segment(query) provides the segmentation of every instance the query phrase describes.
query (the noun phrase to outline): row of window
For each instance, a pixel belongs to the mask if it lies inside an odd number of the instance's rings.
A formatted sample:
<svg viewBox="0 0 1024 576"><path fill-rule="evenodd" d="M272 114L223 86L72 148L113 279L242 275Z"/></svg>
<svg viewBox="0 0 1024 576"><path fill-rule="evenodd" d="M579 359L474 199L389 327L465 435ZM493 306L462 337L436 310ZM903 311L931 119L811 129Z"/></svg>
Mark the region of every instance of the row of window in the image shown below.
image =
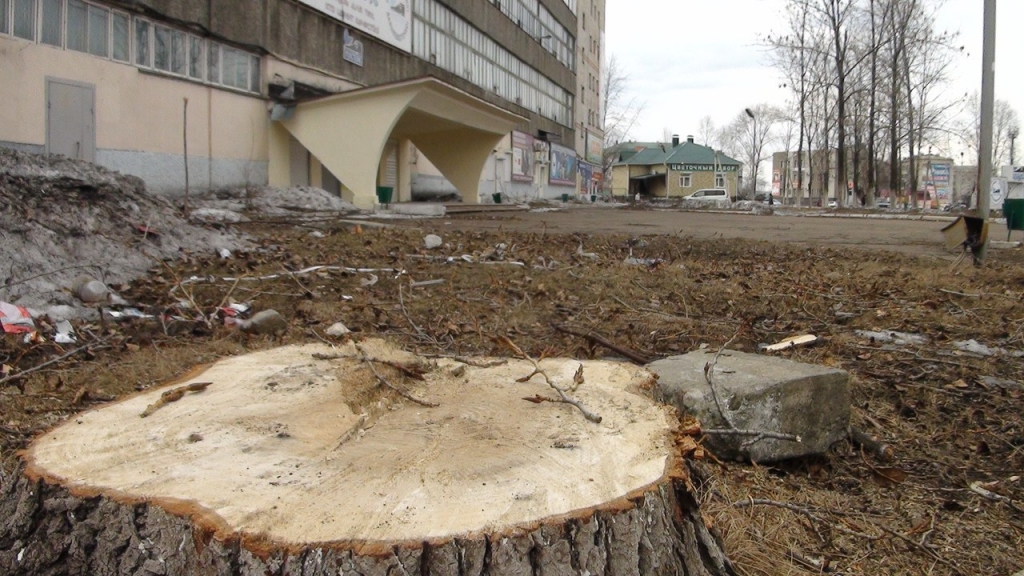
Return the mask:
<svg viewBox="0 0 1024 576"><path fill-rule="evenodd" d="M508 18L514 22L528 34L537 39L543 47L553 54L561 62L570 69L575 70L575 40L574 35L557 21L547 8L535 0L494 0L495 4ZM575 4L572 9L575 13Z"/></svg>
<svg viewBox="0 0 1024 576"><path fill-rule="evenodd" d="M543 116L567 125L572 123L572 94L562 88L435 0L418 0L414 17L413 54L463 78L487 90L494 91L501 96Z"/></svg>
<svg viewBox="0 0 1024 576"><path fill-rule="evenodd" d="M682 188L692 188L692 173L681 173L679 176L679 186ZM726 175L723 173L715 173L715 181L714 188L726 188Z"/></svg>
<svg viewBox="0 0 1024 576"><path fill-rule="evenodd" d="M47 45L86 53L194 80L256 93L260 92L260 57L182 31L81 0L0 0L0 33Z"/></svg>

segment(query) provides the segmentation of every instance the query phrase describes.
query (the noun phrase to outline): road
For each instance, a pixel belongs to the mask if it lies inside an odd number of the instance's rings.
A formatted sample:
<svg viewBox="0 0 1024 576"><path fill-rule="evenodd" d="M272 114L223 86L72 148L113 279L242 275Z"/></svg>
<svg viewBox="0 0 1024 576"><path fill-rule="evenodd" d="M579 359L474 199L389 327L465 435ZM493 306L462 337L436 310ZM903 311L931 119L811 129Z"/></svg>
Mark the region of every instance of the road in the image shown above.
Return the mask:
<svg viewBox="0 0 1024 576"><path fill-rule="evenodd" d="M669 210L652 210L583 206L548 212L507 211L449 215L445 220L445 228L476 230L514 230L528 232L543 231L569 233L648 235L675 234L702 239L721 238L752 239L842 248L884 250L954 259L959 253L946 251L941 230L949 221L911 219L844 217L819 213L777 212L773 215Z"/></svg>

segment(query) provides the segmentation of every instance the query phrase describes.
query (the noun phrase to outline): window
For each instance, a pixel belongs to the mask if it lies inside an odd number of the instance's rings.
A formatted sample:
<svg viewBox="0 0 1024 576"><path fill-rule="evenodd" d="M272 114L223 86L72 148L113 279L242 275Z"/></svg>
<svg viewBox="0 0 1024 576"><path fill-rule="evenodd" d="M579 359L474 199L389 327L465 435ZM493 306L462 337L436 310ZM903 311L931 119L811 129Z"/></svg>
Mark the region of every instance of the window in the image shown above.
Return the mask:
<svg viewBox="0 0 1024 576"><path fill-rule="evenodd" d="M680 176L680 184L679 184L681 188L688 188L692 187L692 173L681 173Z"/></svg>
<svg viewBox="0 0 1024 576"><path fill-rule="evenodd" d="M63 0L42 0L42 21L40 42L49 45L59 47L63 47L63 24L62 20L63 12Z"/></svg>
<svg viewBox="0 0 1024 576"><path fill-rule="evenodd" d="M0 0L0 34L9 34L9 23L8 14L9 0Z"/></svg>
<svg viewBox="0 0 1024 576"><path fill-rule="evenodd" d="M171 34L171 73L182 75L186 75L186 68L187 64L186 59L186 33L172 29Z"/></svg>
<svg viewBox="0 0 1024 576"><path fill-rule="evenodd" d="M249 59L250 63L249 90L253 92L260 92L260 58L250 54Z"/></svg>
<svg viewBox="0 0 1024 576"><path fill-rule="evenodd" d="M716 173L715 178L715 188L724 188L726 185L725 174L721 173Z"/></svg>
<svg viewBox="0 0 1024 576"><path fill-rule="evenodd" d="M171 71L171 29L162 26L154 25L153 67L160 70Z"/></svg>
<svg viewBox="0 0 1024 576"><path fill-rule="evenodd" d="M112 28L113 32L112 39L112 59L128 63L130 54L129 47L130 42L129 33L129 18L127 14L115 12L112 15Z"/></svg>
<svg viewBox="0 0 1024 576"><path fill-rule="evenodd" d="M202 79L203 75L203 44L200 38L193 36L189 36L189 68L188 72L190 77L198 79Z"/></svg>
<svg viewBox="0 0 1024 576"><path fill-rule="evenodd" d="M135 64L139 66L147 67L151 66L150 55L150 24L146 21L135 19Z"/></svg>
<svg viewBox="0 0 1024 576"><path fill-rule="evenodd" d="M67 48L71 50L85 52L87 47L87 27L86 20L87 6L79 0L69 0L67 8L66 33Z"/></svg>
<svg viewBox="0 0 1024 576"><path fill-rule="evenodd" d="M209 46L207 64L207 80L214 83L220 83L219 65L220 45L215 43L210 43Z"/></svg>
<svg viewBox="0 0 1024 576"><path fill-rule="evenodd" d="M96 56L107 57L109 53L108 37L109 29L108 18L110 12L106 9L90 5L88 7L88 52Z"/></svg>
<svg viewBox="0 0 1024 576"><path fill-rule="evenodd" d="M14 0L13 34L16 36L30 41L35 40L36 16L36 9L35 0Z"/></svg>

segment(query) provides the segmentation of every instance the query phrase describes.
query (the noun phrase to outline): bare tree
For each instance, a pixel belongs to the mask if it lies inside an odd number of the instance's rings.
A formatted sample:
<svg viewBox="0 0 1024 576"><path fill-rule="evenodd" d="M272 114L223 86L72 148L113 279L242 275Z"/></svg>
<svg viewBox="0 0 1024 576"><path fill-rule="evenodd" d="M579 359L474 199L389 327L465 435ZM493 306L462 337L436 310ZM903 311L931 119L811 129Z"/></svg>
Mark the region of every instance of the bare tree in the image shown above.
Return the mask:
<svg viewBox="0 0 1024 576"><path fill-rule="evenodd" d="M699 123L697 138L698 138L698 142L707 147L715 148L718 144L718 130L713 120L710 116L704 116Z"/></svg>
<svg viewBox="0 0 1024 576"><path fill-rule="evenodd" d="M639 120L647 103L638 97L630 94L629 77L614 54L610 57L604 72L603 85L605 89L603 96L603 125L605 129L605 144L606 148L627 140L632 130L639 124Z"/></svg>
<svg viewBox="0 0 1024 576"><path fill-rule="evenodd" d="M993 117L993 166L1001 166L1009 163L1010 159L1011 134L1019 135L1020 125L1018 114L1006 100L997 99L994 106ZM980 165L980 103L979 94L975 92L965 99L963 116L969 120L960 122L960 131L963 140L973 156L978 159Z"/></svg>
<svg viewBox="0 0 1024 576"><path fill-rule="evenodd" d="M758 104L739 113L722 131L721 141L725 150L736 158L743 158L748 170L748 194L752 197L757 190L759 182L759 167L764 159L764 151L775 142L774 130L776 126L785 116L779 109L767 104Z"/></svg>

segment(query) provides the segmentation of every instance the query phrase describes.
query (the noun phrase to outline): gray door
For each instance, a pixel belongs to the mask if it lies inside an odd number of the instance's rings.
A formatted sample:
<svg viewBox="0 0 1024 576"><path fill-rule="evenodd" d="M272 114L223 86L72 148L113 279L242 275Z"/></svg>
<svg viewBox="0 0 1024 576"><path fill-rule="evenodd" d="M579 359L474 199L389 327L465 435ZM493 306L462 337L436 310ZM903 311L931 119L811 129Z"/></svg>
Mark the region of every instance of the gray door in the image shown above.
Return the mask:
<svg viewBox="0 0 1024 576"><path fill-rule="evenodd" d="M295 186L310 186L310 153L306 149L294 136L290 136L290 185Z"/></svg>
<svg viewBox="0 0 1024 576"><path fill-rule="evenodd" d="M95 91L93 86L64 80L47 79L47 105L46 152L54 154L63 154L67 157L95 162Z"/></svg>

